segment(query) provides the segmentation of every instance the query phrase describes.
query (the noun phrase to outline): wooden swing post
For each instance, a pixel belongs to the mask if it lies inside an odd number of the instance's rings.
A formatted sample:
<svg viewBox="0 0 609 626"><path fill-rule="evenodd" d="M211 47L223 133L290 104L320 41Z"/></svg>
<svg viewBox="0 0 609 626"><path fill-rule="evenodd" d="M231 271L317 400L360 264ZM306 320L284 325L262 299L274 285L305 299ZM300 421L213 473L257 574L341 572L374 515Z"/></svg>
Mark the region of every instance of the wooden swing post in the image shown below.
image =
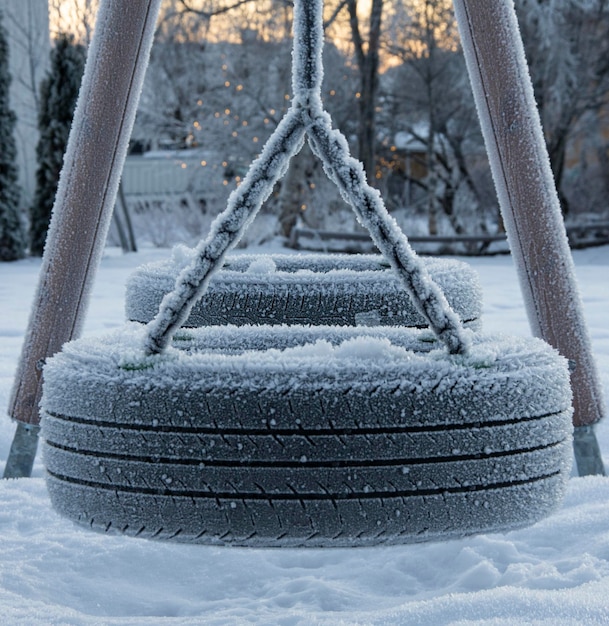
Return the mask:
<svg viewBox="0 0 609 626"><path fill-rule="evenodd" d="M509 243L517 270L533 334L542 338L570 360L574 402L575 454L579 475L605 474L593 426L604 414L602 391L592 353L571 255L525 56L524 49L512 0L453 0L467 65Z"/></svg>
<svg viewBox="0 0 609 626"><path fill-rule="evenodd" d="M98 11L96 27L90 48L69 139L44 252L40 276L9 405L9 415L17 421L17 428L4 473L4 478L30 475L36 453L43 364L46 358L58 352L64 343L80 335L89 299L91 287L105 243L145 74L161 0L130 0L126 2L102 0Z"/></svg>

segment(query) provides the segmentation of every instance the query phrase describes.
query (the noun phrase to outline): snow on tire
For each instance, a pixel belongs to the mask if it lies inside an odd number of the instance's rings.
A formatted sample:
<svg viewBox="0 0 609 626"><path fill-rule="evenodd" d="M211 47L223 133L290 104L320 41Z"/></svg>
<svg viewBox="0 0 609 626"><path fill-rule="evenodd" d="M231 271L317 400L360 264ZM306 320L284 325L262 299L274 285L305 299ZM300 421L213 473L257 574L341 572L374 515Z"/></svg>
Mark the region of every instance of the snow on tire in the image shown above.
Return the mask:
<svg viewBox="0 0 609 626"><path fill-rule="evenodd" d="M398 277L383 258L377 255L281 254L275 255L233 255L211 279L208 290L193 308L185 326L193 327L220 324L304 324L327 325L399 325L413 327L427 327L427 322L417 310ZM163 296L173 289L178 272L191 259L192 251L182 246L174 248L173 259L143 265L132 274L127 283L126 300L126 315L129 320L147 323L157 314ZM434 281L442 290L452 308L467 327L478 328L482 305L481 290L476 272L467 264L458 260L428 258L421 261Z"/></svg>
<svg viewBox="0 0 609 626"><path fill-rule="evenodd" d="M566 362L539 340L476 337L468 355L448 355L428 331L391 328L382 329L273 327L243 328L203 329L183 330L163 355L143 356L139 350L144 330L136 323L102 340L82 339L69 344L45 365L42 432L48 487L55 509L78 523L100 530L142 537L200 543L251 546L355 546L426 541L515 528L535 522L555 508L563 495L571 465L571 401ZM227 338L236 343L232 354L222 350Z"/></svg>

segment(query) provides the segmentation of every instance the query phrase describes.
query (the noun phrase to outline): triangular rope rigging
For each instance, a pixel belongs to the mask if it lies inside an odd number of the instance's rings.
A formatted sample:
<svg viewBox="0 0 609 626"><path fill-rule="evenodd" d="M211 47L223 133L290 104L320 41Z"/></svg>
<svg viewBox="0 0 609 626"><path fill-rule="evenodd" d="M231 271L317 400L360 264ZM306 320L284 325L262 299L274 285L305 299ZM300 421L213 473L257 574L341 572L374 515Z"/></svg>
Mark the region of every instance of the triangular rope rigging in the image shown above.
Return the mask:
<svg viewBox="0 0 609 626"><path fill-rule="evenodd" d="M321 160L327 175L338 187L343 197L352 207L361 223L369 230L373 240L398 274L417 307L428 321L431 328L445 344L450 353L466 353L470 340L440 289L433 282L395 221L389 216L379 192L368 185L361 163L351 157L346 139L338 130L332 128L330 115L324 110L321 98L323 30L323 0L296 0L294 8L294 29L292 78L294 95L291 107L265 145L261 154L253 163L242 183L230 196L227 207L213 223L209 235L197 248L195 259L178 277L175 290L166 296L156 317L150 324L145 349L148 354L161 353L169 343L172 335L184 322L197 299L203 294L213 273L222 265L226 253L235 245L264 202L270 195L275 184L286 172L290 159L301 150L306 135L312 151Z"/></svg>

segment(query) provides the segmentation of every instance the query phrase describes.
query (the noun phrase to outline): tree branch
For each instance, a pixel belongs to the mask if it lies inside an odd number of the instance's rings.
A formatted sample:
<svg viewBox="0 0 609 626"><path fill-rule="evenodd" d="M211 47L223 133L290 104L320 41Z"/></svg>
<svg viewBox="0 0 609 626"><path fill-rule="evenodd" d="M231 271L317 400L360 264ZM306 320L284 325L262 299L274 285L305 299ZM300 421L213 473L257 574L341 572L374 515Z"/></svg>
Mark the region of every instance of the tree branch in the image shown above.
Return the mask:
<svg viewBox="0 0 609 626"><path fill-rule="evenodd" d="M357 13L357 0L346 0L349 12L349 19L353 42L354 43L356 58L361 71L364 69L365 63L365 55L363 47L363 40L361 34Z"/></svg>
<svg viewBox="0 0 609 626"><path fill-rule="evenodd" d="M210 11L206 11L193 7L189 0L180 0L180 3L187 12L195 14L205 19L210 19L215 16L229 12L234 9L256 0L238 0L234 3L228 6L224 6Z"/></svg>
<svg viewBox="0 0 609 626"><path fill-rule="evenodd" d="M334 23L338 16L342 10L347 4L349 0L342 0L335 9L331 16L328 20L324 22L323 26L324 30L325 30Z"/></svg>

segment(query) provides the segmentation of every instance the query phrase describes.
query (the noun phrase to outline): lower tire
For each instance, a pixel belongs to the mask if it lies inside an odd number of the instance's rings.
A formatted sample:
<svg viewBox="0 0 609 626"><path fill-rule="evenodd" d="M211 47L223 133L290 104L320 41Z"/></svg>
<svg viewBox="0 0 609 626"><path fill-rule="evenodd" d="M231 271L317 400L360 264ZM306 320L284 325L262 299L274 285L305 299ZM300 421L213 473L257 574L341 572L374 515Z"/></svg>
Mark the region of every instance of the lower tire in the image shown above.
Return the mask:
<svg viewBox="0 0 609 626"><path fill-rule="evenodd" d="M560 503L571 468L571 414L569 376L564 360L540 340L477 338L469 356L450 357L423 332L374 328L375 337L364 336L364 330L290 329L294 348L260 350L260 346L287 345L285 329L261 328L255 334L256 351L250 350L246 331L237 352L220 354L213 346L220 331L190 330L164 356L138 357L143 330L137 324L102 340L79 340L68 345L45 365L42 432L48 486L54 508L76 522L106 532L195 543L250 546L358 546L426 541L511 529L530 524L551 512ZM322 342L309 343L314 332Z"/></svg>

